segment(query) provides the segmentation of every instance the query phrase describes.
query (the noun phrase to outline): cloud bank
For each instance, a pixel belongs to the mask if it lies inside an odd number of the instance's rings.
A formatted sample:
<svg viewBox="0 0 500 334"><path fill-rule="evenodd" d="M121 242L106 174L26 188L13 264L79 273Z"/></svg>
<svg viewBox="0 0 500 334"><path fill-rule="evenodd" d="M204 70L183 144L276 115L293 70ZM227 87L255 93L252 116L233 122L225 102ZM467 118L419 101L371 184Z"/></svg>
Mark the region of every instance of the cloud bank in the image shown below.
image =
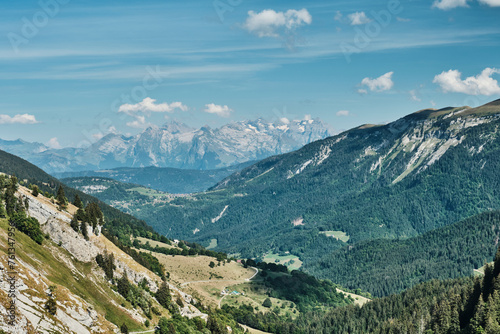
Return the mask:
<svg viewBox="0 0 500 334"><path fill-rule="evenodd" d="M18 114L12 117L8 115L0 114L0 124L35 124L39 123L34 115L24 114Z"/></svg>
<svg viewBox="0 0 500 334"><path fill-rule="evenodd" d="M124 104L120 106L118 112L123 113L134 118L134 120L126 123L127 127L138 128L145 128L152 125L151 123L147 122L146 117L150 116L152 112L159 113L173 113L177 109L183 111L187 111L188 107L181 102L163 103L156 103L156 100L148 97L142 101L138 103L134 104Z"/></svg>
<svg viewBox="0 0 500 334"><path fill-rule="evenodd" d="M445 93L451 92L458 93L462 93L470 95L484 95L488 96L496 94L500 94L500 88L497 80L491 77L495 74L500 74L500 70L495 68L485 68L481 73L476 76L467 77L463 80L461 79L462 73L457 70L444 71L440 74L435 76L433 82L439 85Z"/></svg>
<svg viewBox="0 0 500 334"><path fill-rule="evenodd" d="M148 97L142 101L136 104L124 104L119 107L119 112L123 112L127 114L131 114L139 112L145 113L150 112L167 112L172 113L175 109L179 109L182 111L188 110L187 106L186 106L180 102L174 102L170 104L166 103L155 104L156 100Z"/></svg>

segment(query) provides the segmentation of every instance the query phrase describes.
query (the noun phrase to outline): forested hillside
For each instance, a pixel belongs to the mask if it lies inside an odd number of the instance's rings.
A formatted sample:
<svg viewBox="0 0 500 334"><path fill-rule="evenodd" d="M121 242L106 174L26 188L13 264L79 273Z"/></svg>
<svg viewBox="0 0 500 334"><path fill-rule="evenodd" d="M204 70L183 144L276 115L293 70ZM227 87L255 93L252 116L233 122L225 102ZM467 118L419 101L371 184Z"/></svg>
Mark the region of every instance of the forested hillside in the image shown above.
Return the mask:
<svg viewBox="0 0 500 334"><path fill-rule="evenodd" d="M359 288L370 293L375 296L384 296L403 291L419 283L435 279L445 279L471 276L474 270L493 260L500 236L500 211L495 211L478 215L457 223L428 232L420 236L404 240L377 240L360 242L352 246L348 246L320 257L317 261L306 261L305 270L319 277L326 278L352 289Z"/></svg>
<svg viewBox="0 0 500 334"><path fill-rule="evenodd" d="M487 266L484 278L467 278L443 281L435 280L421 284L400 294L373 300L362 307L349 306L333 310L326 313L322 312L303 314L295 320L288 319L271 314L260 314L254 315L248 312L248 308L244 306L237 308L225 307L226 311L231 312L238 321L262 330L277 333L289 333L293 334L306 333L349 333L353 334L362 333L424 333L429 334L446 333L453 334L498 333L500 329L500 276L500 254L497 252L494 266Z"/></svg>

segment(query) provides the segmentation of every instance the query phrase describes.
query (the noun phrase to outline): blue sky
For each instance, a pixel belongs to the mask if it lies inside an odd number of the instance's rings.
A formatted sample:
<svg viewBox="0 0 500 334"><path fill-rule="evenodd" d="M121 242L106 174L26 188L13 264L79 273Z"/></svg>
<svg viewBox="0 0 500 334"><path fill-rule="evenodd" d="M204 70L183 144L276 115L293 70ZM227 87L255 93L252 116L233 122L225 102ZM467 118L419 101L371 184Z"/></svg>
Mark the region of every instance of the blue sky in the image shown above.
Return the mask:
<svg viewBox="0 0 500 334"><path fill-rule="evenodd" d="M173 118L195 127L207 124L214 127L232 121L263 117L271 120L303 118L307 115L321 118L338 131L366 123L385 123L422 108L467 105L475 106L500 98L500 23L500 0L326 1L280 1L238 0L150 1L8 0L1 3L0 75L0 138L43 142L55 147L85 145L110 132L133 134L152 124L160 125Z"/></svg>

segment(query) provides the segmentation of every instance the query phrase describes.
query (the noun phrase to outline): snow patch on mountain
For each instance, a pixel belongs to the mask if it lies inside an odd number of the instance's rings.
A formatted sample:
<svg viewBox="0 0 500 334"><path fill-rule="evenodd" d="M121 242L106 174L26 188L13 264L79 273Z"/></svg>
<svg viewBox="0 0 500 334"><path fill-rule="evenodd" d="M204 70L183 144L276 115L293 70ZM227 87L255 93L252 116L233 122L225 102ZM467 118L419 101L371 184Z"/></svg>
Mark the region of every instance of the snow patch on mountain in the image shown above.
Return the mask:
<svg viewBox="0 0 500 334"><path fill-rule="evenodd" d="M328 125L318 119L289 121L285 123L281 121L274 123L261 119L253 121L233 122L215 129L205 126L197 130L176 122L170 122L161 127L152 126L135 136L129 137L117 134L108 134L88 148L68 148L57 150L47 148L40 144L28 143L22 141L10 142L0 140L0 149L19 156L50 172L79 171L85 170L108 169L120 167L144 167L149 166L191 169L216 169L254 160L260 160L270 156L289 152L298 149L311 142L328 137L332 134Z"/></svg>

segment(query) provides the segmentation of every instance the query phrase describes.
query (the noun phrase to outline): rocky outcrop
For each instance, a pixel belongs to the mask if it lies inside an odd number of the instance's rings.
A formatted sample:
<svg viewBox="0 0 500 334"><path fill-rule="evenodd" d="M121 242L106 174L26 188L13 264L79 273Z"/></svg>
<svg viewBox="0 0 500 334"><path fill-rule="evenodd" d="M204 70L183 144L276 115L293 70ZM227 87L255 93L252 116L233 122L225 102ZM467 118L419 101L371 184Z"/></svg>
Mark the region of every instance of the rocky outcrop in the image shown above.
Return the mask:
<svg viewBox="0 0 500 334"><path fill-rule="evenodd" d="M66 223L54 217L49 217L45 224L41 225L42 231L50 236L51 240L65 249L78 260L82 262L92 262L100 252L99 248L91 241L85 240L82 235L76 232Z"/></svg>
<svg viewBox="0 0 500 334"><path fill-rule="evenodd" d="M27 189L21 189L20 194L24 199L28 198L28 212L29 216L36 218L42 225L46 223L49 218L55 218L62 221L69 223L71 219L69 215L62 212L56 209L54 205L49 204L48 201L41 201L41 195L39 199L34 197L30 195Z"/></svg>
<svg viewBox="0 0 500 334"><path fill-rule="evenodd" d="M6 270L0 270L0 316L0 329L8 333L17 334L33 332L40 333L69 333L80 334L103 333L114 333L109 328L117 328L103 318L86 302L80 298L73 295L63 287L58 287L60 295L67 295L68 299L61 301L57 301L57 310L55 316L48 317L44 306L48 298L46 291L48 287L46 273L38 271L28 264L18 259L18 266L15 284L16 298L16 308L17 312L14 326L8 324L8 310L3 306L8 292L11 288L7 280L8 276ZM0 260L0 266L5 269L7 260L5 255Z"/></svg>
<svg viewBox="0 0 500 334"><path fill-rule="evenodd" d="M114 274L117 279L126 274L129 280L136 284L146 281L150 291L154 292L158 290L159 278L155 275L135 262L131 257L119 249L102 235L95 235L89 226L89 240L85 240L82 234L74 231L70 225L72 215L68 212L73 212L77 209L71 206L67 211L60 211L58 207L48 199L43 196L34 197L26 187L20 187L17 195L22 198L24 203L28 203L27 214L39 220L42 231L59 247L49 244L45 244L41 247L47 248L59 263L64 263L76 277L85 275L76 268L74 260L86 263L94 262L97 255L106 252L114 254L116 268ZM47 273L38 271L26 263L22 263L22 279L17 281L18 298L18 306L23 318L18 320L16 327L9 326L8 330L17 333L26 333L29 328L41 333L59 332L70 333L108 333L112 325L107 326L106 330L102 330L100 315L88 304L65 290L66 300L57 302L57 311L53 318L47 318L44 305L48 297L44 291L48 289L48 281L45 277ZM174 286L169 284L173 295L181 297L185 303L184 307L179 309L181 315L191 318L199 316L206 320L207 316L192 305L195 301L193 297L183 292ZM147 319L137 310L127 309L113 302L118 307L125 311L138 322L143 322ZM0 276L0 302L1 300L1 290L8 291L7 281ZM7 310L0 304L0 316L7 316ZM94 274L104 277L104 273L99 269L95 269ZM38 291L35 295L22 291Z"/></svg>

